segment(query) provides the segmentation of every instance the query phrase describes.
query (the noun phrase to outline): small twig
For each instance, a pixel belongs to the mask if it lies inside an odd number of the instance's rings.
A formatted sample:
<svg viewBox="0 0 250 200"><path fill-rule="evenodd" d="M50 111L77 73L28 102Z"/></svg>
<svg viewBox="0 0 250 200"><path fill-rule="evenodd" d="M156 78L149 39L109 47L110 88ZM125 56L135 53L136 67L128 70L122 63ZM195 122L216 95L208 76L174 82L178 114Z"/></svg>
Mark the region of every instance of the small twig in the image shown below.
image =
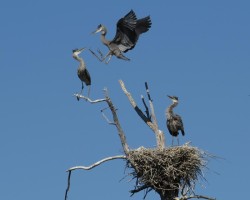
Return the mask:
<svg viewBox="0 0 250 200"><path fill-rule="evenodd" d="M144 185L142 186L137 188L133 190L128 191L133 194L129 195L131 196L135 195L134 194L139 192L145 189L149 188L149 186Z"/></svg>
<svg viewBox="0 0 250 200"><path fill-rule="evenodd" d="M119 156L114 156L105 158L89 166L78 166L72 167L66 171L68 172L79 169L85 170L89 170L105 162L116 159L124 159L128 158L124 155L117 155Z"/></svg>
<svg viewBox="0 0 250 200"><path fill-rule="evenodd" d="M216 200L216 198L213 198L201 195L195 195L191 196L187 196L189 197L185 196L184 196L180 198L178 198L178 200L182 200L195 199L195 198L198 199L203 199L212 200Z"/></svg>
<svg viewBox="0 0 250 200"><path fill-rule="evenodd" d="M146 91L149 101L152 101L149 91L149 90L147 82L145 82Z"/></svg>
<svg viewBox="0 0 250 200"><path fill-rule="evenodd" d="M100 99L92 100L88 97L78 94L74 94L74 97L75 95L78 99L82 98L80 99L84 99L89 102L92 103L92 104L102 102L107 100L105 99Z"/></svg>
<svg viewBox="0 0 250 200"><path fill-rule="evenodd" d="M151 117L152 115L153 122L157 129L159 129L158 126L156 118L154 111L154 108L150 94L147 82L145 82L145 84L146 92L148 97L151 113Z"/></svg>
<svg viewBox="0 0 250 200"><path fill-rule="evenodd" d="M102 109L101 111L102 115L107 122L107 123L113 125L117 125L115 123L110 121L106 115L105 116L104 110L105 110L109 107Z"/></svg>
<svg viewBox="0 0 250 200"><path fill-rule="evenodd" d="M65 194L65 200L67 200L68 193L70 189L70 183L71 171L69 171L68 174L68 183L67 188Z"/></svg>
<svg viewBox="0 0 250 200"><path fill-rule="evenodd" d="M142 94L141 97L141 98L146 110L145 111L146 114L148 119L151 121L151 115L150 117L148 106L147 106L144 98Z"/></svg>

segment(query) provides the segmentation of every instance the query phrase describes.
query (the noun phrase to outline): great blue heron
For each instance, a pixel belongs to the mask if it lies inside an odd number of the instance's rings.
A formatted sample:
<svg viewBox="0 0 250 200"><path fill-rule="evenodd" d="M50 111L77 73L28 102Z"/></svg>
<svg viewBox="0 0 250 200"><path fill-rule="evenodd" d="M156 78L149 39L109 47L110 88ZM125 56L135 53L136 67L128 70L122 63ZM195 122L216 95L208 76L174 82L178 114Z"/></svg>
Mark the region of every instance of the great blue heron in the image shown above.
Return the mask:
<svg viewBox="0 0 250 200"><path fill-rule="evenodd" d="M116 34L113 40L109 41L105 38L106 34L107 34L107 30L105 26L101 24L96 28L98 29L92 33L96 33L101 32L101 39L102 43L108 47L109 51L107 55L105 56L104 57L100 50L98 50L100 57L98 56L91 50L92 54L96 56L102 63L103 60L107 64L110 60L113 55L120 59L127 60L131 60L122 54L134 48L139 38L140 34L147 32L151 26L151 21L150 16L140 19L137 20L137 18L134 11L132 9L131 11L118 21L117 24ZM107 60L106 62L107 57L109 57Z"/></svg>
<svg viewBox="0 0 250 200"><path fill-rule="evenodd" d="M172 136L172 144L173 146L174 137L177 137L178 144L179 146L179 140L178 135L180 130L183 136L185 135L184 128L181 116L178 115L173 112L173 108L177 106L178 104L178 97L174 96L169 96L168 94L168 97L172 100L172 104L168 107L166 111L167 123L167 127L169 131Z"/></svg>
<svg viewBox="0 0 250 200"><path fill-rule="evenodd" d="M84 82L88 87L88 97L90 92L91 79L90 75L86 67L84 60L80 57L79 58L79 54L83 51L84 51L85 48L80 48L82 49L74 49L73 52L73 58L80 62L79 66L77 70L77 72L78 76L82 83L81 93L79 94L82 94L84 86Z"/></svg>

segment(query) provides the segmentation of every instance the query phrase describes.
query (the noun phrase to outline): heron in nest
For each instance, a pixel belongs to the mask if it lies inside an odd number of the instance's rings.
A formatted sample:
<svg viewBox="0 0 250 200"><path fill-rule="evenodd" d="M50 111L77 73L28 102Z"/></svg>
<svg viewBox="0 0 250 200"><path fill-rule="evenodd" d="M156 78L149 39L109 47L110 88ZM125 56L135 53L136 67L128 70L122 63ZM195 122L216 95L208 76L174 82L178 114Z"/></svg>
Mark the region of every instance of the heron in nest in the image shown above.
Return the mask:
<svg viewBox="0 0 250 200"><path fill-rule="evenodd" d="M168 94L168 97L172 100L172 104L167 108L166 113L167 123L166 121L167 127L169 131L172 136L172 144L173 146L174 138L175 137L177 137L178 144L179 146L179 140L178 135L180 130L183 136L185 135L184 127L181 116L177 114L174 113L173 110L178 104L178 97L174 96L169 96Z"/></svg>
<svg viewBox="0 0 250 200"><path fill-rule="evenodd" d="M141 19L137 19L135 12L132 10L117 22L116 33L115 37L110 41L106 39L107 29L104 25L100 24L97 28L93 33L96 33L101 32L101 42L109 48L109 52L104 57L100 50L98 50L100 57L97 55L91 50L90 50L93 55L94 55L102 62L104 61L107 65L113 55L120 59L122 59L127 61L131 60L123 55L123 53L125 53L130 50L132 50L135 46L141 34L147 32L151 26L151 21L150 16Z"/></svg>
<svg viewBox="0 0 250 200"><path fill-rule="evenodd" d="M76 59L80 63L78 68L77 70L77 74L82 83L81 91L80 94L82 94L84 86L84 82L85 83L87 87L88 85L88 97L90 92L91 79L90 75L86 67L86 65L84 61L80 56L79 58L79 54L84 51L85 48L80 48L82 49L74 49L73 51L73 55L72 55L74 59Z"/></svg>

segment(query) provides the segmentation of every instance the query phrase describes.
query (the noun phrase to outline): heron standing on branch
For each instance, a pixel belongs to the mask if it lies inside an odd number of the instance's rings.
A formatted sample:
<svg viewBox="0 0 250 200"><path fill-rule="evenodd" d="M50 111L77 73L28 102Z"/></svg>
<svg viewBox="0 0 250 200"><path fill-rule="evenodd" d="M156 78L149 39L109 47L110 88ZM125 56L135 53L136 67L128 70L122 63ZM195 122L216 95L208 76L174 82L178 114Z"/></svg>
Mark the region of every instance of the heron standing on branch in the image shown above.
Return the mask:
<svg viewBox="0 0 250 200"><path fill-rule="evenodd" d="M169 131L172 136L172 144L173 146L174 137L177 137L178 144L179 146L179 139L178 137L179 133L178 131L180 130L183 136L185 135L183 123L181 117L173 112L173 108L177 106L178 104L178 97L174 96L168 96L172 101L173 103L168 107L166 111L167 123L167 127Z"/></svg>
<svg viewBox="0 0 250 200"><path fill-rule="evenodd" d="M82 94L84 86L84 82L88 87L88 97L90 92L91 79L90 75L86 67L85 63L83 59L79 57L79 54L83 51L84 51L85 48L80 48L82 49L74 49L73 52L73 58L80 62L77 72L78 76L82 83L81 93L79 94Z"/></svg>
<svg viewBox="0 0 250 200"><path fill-rule="evenodd" d="M130 59L124 56L123 53L125 53L130 50L134 48L139 38L140 34L147 32L151 26L151 21L150 16L140 19L137 20L137 18L134 11L132 10L117 22L117 25L116 34L113 40L112 41L108 41L105 37L107 33L107 30L105 26L101 24L96 28L98 29L92 33L96 33L101 32L101 39L102 43L108 47L109 51L107 55L105 56L104 57L100 50L98 50L100 57L95 54L92 50L90 50L92 54L96 56L102 63L104 60L107 65L114 54L117 58L129 61Z"/></svg>

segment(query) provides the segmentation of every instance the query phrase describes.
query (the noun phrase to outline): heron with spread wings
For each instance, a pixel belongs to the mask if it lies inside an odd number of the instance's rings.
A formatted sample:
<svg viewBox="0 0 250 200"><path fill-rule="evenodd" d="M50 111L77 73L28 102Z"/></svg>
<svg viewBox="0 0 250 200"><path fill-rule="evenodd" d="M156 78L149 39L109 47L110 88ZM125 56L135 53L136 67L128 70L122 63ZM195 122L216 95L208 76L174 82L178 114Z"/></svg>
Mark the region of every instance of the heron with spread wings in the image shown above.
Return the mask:
<svg viewBox="0 0 250 200"><path fill-rule="evenodd" d="M124 56L123 53L125 53L130 50L132 50L135 46L139 38L140 34L147 32L151 26L151 21L150 16L141 19L137 19L135 13L132 9L131 11L118 21L117 24L116 34L113 40L110 41L106 39L107 29L104 25L100 24L97 28L93 33L96 33L101 32L101 40L104 45L105 45L109 48L109 52L104 57L100 50L98 50L100 57L93 52L93 51L89 49L93 55L94 55L102 62L104 61L107 65L113 55L120 59L121 59L129 61L130 59Z"/></svg>

